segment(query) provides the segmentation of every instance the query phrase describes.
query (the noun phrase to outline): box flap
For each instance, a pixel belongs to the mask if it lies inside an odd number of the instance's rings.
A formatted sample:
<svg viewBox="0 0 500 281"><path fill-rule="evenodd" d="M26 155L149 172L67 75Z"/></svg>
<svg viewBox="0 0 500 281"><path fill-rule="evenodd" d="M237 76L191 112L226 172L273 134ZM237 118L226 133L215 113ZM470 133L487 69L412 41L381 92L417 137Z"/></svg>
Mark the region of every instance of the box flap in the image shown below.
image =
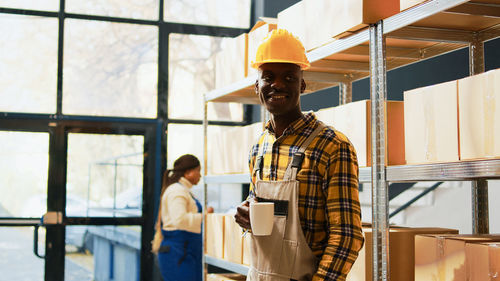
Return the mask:
<svg viewBox="0 0 500 281"><path fill-rule="evenodd" d="M252 28L250 31L250 32L253 31L261 26L265 25L266 24L276 24L278 23L277 18L265 17L259 17L259 19L256 23Z"/></svg>

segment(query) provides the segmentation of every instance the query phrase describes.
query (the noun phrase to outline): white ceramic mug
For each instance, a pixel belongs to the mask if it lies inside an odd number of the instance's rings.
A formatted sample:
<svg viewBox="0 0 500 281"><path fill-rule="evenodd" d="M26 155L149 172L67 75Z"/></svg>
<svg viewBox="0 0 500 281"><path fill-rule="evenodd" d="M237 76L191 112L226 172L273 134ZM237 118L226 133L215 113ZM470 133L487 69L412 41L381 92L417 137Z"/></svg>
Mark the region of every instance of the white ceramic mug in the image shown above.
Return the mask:
<svg viewBox="0 0 500 281"><path fill-rule="evenodd" d="M274 202L250 202L250 219L252 230L252 234L258 236L262 236L271 235L273 227L274 215Z"/></svg>

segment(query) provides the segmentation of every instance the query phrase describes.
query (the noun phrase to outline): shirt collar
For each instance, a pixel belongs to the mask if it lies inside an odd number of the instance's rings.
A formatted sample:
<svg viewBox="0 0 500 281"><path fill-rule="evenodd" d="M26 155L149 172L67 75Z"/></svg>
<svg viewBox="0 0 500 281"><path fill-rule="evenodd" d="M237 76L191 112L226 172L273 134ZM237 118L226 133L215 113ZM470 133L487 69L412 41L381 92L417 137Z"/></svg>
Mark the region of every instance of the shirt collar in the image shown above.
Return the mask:
<svg viewBox="0 0 500 281"><path fill-rule="evenodd" d="M313 121L317 120L317 119L315 115L312 111L309 111L302 115L302 117L298 119L293 122L287 127L283 133L283 135L291 135L295 133L295 132L299 132L303 130L305 127L309 126L315 122ZM271 124L271 121L268 121L265 127L268 131L274 133L274 131Z"/></svg>
<svg viewBox="0 0 500 281"><path fill-rule="evenodd" d="M184 186L188 188L191 188L193 185L190 181L183 177L182 176L179 180L179 184L180 183Z"/></svg>

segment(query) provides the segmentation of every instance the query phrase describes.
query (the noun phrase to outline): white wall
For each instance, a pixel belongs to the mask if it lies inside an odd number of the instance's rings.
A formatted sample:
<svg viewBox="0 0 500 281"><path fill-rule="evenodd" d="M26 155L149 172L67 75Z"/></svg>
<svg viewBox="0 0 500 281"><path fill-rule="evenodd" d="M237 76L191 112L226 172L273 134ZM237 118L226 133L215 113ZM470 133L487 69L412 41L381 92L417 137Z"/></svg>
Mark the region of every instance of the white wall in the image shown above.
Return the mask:
<svg viewBox="0 0 500 281"><path fill-rule="evenodd" d="M471 182L446 182L432 192L423 197L412 206L392 218L390 222L395 224L412 227L420 227L427 226L453 228L458 229L461 234L468 234L472 233L471 184ZM491 180L489 182L489 221L490 233L500 233L500 181L495 181ZM362 203L362 213L363 221L367 222L371 221L371 207L369 206L371 198L371 189L370 185L364 185L364 191L360 193L360 200ZM390 212L408 199L397 200L399 196L390 203ZM433 183L419 183L418 186L429 186ZM400 196L404 196L403 192Z"/></svg>

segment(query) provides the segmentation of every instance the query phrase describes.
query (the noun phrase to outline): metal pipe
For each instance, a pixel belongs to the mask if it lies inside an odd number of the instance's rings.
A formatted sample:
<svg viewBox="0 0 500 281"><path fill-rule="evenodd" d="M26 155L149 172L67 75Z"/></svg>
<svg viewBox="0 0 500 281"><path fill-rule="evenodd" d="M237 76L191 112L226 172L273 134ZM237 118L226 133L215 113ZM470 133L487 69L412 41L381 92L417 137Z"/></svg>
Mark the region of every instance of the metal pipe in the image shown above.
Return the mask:
<svg viewBox="0 0 500 281"><path fill-rule="evenodd" d="M385 39L383 35L383 24L381 20L376 24L370 25L369 29L370 39L370 69L371 119L372 177L372 219L373 249L372 253L373 269L373 281L384 281L389 280L389 244L388 211L388 191L386 179L385 160L385 117L386 81L385 46Z"/></svg>
<svg viewBox="0 0 500 281"><path fill-rule="evenodd" d="M476 35L476 39L473 42L469 44L469 69L470 75L475 75L481 73L485 71L484 60L484 43L478 40Z"/></svg>
<svg viewBox="0 0 500 281"><path fill-rule="evenodd" d="M352 81L347 81L339 84L339 105L347 104L348 103L352 102Z"/></svg>
<svg viewBox="0 0 500 281"><path fill-rule="evenodd" d="M485 234L489 233L489 224L488 201L488 185L487 180L483 179L473 180L471 186L472 214L472 229L474 234ZM478 39L477 33L474 37L475 40L469 45L469 67L470 75L475 75L484 72L485 69L484 64L484 43Z"/></svg>
<svg viewBox="0 0 500 281"><path fill-rule="evenodd" d="M488 183L486 179L480 179L478 180L472 181L472 222L473 226L472 230L473 234L489 234L489 221L488 198Z"/></svg>

